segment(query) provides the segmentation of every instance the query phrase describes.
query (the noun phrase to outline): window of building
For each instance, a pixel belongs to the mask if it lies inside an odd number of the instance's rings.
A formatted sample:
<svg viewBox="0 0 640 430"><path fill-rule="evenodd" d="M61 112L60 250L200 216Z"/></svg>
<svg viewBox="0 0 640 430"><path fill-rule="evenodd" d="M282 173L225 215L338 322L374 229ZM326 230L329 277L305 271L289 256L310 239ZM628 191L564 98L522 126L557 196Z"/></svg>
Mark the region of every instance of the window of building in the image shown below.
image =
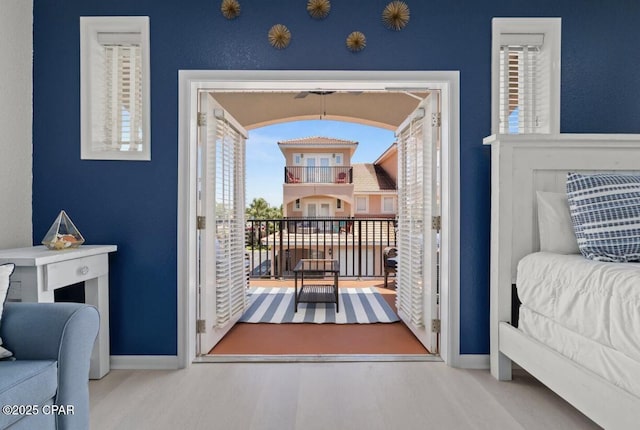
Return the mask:
<svg viewBox="0 0 640 430"><path fill-rule="evenodd" d="M81 17L81 159L89 159L150 160L150 110L149 31L149 17Z"/></svg>
<svg viewBox="0 0 640 430"><path fill-rule="evenodd" d="M337 199L336 206L337 209L341 209L342 207L342 203L341 199Z"/></svg>
<svg viewBox="0 0 640 430"><path fill-rule="evenodd" d="M382 212L385 213L394 213L395 211L395 197L387 196L383 196L382 199Z"/></svg>
<svg viewBox="0 0 640 430"><path fill-rule="evenodd" d="M301 164L302 156L301 154L294 154L293 158L294 160L294 165L299 165Z"/></svg>
<svg viewBox="0 0 640 430"><path fill-rule="evenodd" d="M561 22L560 18L493 18L492 64L492 133L497 134L550 133L559 133L560 85L560 50Z"/></svg>
<svg viewBox="0 0 640 430"><path fill-rule="evenodd" d="M335 154L335 165L339 165L338 166L342 165L342 154Z"/></svg>
<svg viewBox="0 0 640 430"><path fill-rule="evenodd" d="M368 210L368 197L366 196L359 196L355 197L356 208L356 212L367 212Z"/></svg>
<svg viewBox="0 0 640 430"><path fill-rule="evenodd" d="M300 199L296 199L295 202L295 209L299 210L300 208Z"/></svg>

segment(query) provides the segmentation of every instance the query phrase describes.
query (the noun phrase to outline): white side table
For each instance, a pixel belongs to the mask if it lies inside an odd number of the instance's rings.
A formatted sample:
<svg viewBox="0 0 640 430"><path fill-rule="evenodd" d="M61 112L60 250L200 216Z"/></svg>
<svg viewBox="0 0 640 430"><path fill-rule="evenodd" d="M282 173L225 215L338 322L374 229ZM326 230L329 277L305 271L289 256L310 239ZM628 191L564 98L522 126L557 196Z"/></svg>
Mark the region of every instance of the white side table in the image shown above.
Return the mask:
<svg viewBox="0 0 640 430"><path fill-rule="evenodd" d="M83 245L76 249L58 250L49 250L43 246L0 250L0 264L14 263L16 268L11 278L9 297L19 298L24 302L54 302L54 290L63 287L84 281L85 287L85 302L96 307L100 314L100 329L92 352L89 377L93 379L100 379L110 371L109 336L109 299L108 276L108 253L117 251L116 245Z"/></svg>

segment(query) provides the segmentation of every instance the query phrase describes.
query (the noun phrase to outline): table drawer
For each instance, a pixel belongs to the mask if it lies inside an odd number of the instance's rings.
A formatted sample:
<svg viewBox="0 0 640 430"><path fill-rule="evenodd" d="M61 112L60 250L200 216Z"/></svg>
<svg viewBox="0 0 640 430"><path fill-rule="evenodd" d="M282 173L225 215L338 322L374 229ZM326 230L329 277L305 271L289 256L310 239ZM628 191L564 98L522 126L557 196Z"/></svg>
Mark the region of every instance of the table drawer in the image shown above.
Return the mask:
<svg viewBox="0 0 640 430"><path fill-rule="evenodd" d="M46 265L44 269L44 278L45 290L50 290L91 279L104 275L108 273L108 258L106 254L97 255L59 262Z"/></svg>

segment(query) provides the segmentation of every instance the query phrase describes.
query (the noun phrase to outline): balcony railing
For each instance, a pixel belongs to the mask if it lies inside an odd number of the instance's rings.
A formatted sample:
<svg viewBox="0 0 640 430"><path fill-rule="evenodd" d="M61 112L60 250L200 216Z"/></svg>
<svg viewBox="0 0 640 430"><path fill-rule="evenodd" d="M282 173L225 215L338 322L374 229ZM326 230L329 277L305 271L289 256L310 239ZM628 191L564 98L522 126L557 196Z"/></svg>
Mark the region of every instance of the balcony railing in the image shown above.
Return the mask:
<svg viewBox="0 0 640 430"><path fill-rule="evenodd" d="M305 183L338 184L352 184L352 166L315 167L299 166L286 166L284 170L284 181L286 184Z"/></svg>
<svg viewBox="0 0 640 430"><path fill-rule="evenodd" d="M382 277L384 273L384 248L396 246L396 223L394 219L371 218L286 218L266 220L248 220L246 226L246 251L248 255L252 278L271 277L279 278L293 276L292 270L301 258L333 258L340 262L340 277Z"/></svg>

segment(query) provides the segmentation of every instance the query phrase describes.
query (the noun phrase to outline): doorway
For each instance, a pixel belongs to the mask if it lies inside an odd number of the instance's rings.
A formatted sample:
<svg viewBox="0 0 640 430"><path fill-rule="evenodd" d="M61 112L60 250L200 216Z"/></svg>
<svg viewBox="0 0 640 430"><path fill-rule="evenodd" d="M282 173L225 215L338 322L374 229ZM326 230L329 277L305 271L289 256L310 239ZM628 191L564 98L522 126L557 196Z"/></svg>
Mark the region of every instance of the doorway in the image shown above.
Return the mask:
<svg viewBox="0 0 640 430"><path fill-rule="evenodd" d="M328 218L333 216L332 211L332 205L329 201L324 202L320 200L310 201L305 202L305 207L304 216L311 218Z"/></svg>
<svg viewBox="0 0 640 430"><path fill-rule="evenodd" d="M227 91L267 91L300 91L319 88L331 90L376 91L410 91L437 89L442 92L442 141L442 206L443 228L441 234L441 266L442 280L439 300L442 306L441 341L441 356L448 363L455 364L458 338L457 330L458 254L458 163L457 159L458 137L458 74L454 72L435 73L431 72L283 72L275 76L272 72L227 73L223 72L181 72L181 113L180 117L181 137L185 144L180 145L181 186L179 191L181 203L179 221L180 237L187 240L178 240L185 253L179 253L179 273L184 286L179 292L179 355L181 363L186 366L195 358L195 342L192 337L195 332L195 308L194 297L196 277L195 270L187 264L194 261L195 225L193 194L189 194L196 186L189 174L194 171L195 157L194 138L196 129L197 95L198 90Z"/></svg>
<svg viewBox="0 0 640 430"><path fill-rule="evenodd" d="M198 139L201 157L198 162L203 168L197 178L201 188L198 197L201 209L197 215L207 221L198 227L199 243L199 267L197 332L199 356L207 355L249 307L245 278L242 274L244 236L236 234L244 223L244 183L246 171L244 156L248 132L243 128L255 122L246 112L256 95L267 98L273 112L273 121L289 122L283 106L271 101L281 94L295 100L295 93L223 92L200 91L200 119ZM341 99L353 119L359 121L368 118L364 106L368 105L372 95L402 114L403 121L399 124L388 124L396 127L398 197L400 201L396 235L399 258L396 287L396 311L402 321L430 354L438 354L439 316L437 274L437 243L439 207L437 170L441 128L437 119L440 114L440 90L426 89L419 92L362 92L357 95L335 91L331 95L331 101L339 94L345 95ZM289 243L293 235L295 245L306 234L312 258L325 258L327 235L333 240L330 205L315 195L321 187L339 189L347 185L328 182L332 175L318 174L328 167L332 151L338 151L336 144L323 148L321 144L315 143L308 148L315 151L311 157L305 157L305 174L299 183L283 185L285 196L290 186L296 188L301 194L308 226L293 233L289 228L280 228L277 236L273 234L271 242ZM334 259L341 268L351 259L352 265L358 267L358 279L375 261L370 255L374 249L362 245L382 227L375 228L375 221L367 218L371 205L368 198L361 218L352 218L349 222L359 224L343 237L352 239L352 256L336 255ZM330 115L330 107L339 112L341 105L330 105L323 100L322 116ZM276 275L277 261L276 254L277 246L272 246L270 252L273 265L272 275ZM235 111L230 112L220 100L236 101ZM386 99L396 95L396 105ZM270 231L265 231L268 240Z"/></svg>

